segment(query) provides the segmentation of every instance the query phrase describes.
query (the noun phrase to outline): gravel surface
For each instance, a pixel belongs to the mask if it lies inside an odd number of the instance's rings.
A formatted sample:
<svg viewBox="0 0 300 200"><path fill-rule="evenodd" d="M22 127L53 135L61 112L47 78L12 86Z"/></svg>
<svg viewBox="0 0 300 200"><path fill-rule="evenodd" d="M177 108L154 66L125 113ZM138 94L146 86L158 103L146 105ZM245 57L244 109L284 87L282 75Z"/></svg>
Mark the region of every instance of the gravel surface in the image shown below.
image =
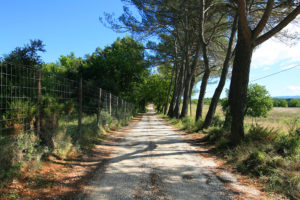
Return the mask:
<svg viewBox="0 0 300 200"><path fill-rule="evenodd" d="M224 181L215 175L212 169L216 166L216 163L201 156L202 151L196 149L186 142L183 136L177 133L158 119L155 115L154 111L151 107L143 117L141 121L136 124L124 140L114 147L111 160L107 164L104 170L103 168L85 189L89 191L89 195L84 199L97 200L125 200L129 199L168 200L174 199L183 200L197 200L214 199L218 200L227 199L234 199L234 193L225 185L229 181L236 181L236 179L227 174L223 175L230 180Z"/></svg>

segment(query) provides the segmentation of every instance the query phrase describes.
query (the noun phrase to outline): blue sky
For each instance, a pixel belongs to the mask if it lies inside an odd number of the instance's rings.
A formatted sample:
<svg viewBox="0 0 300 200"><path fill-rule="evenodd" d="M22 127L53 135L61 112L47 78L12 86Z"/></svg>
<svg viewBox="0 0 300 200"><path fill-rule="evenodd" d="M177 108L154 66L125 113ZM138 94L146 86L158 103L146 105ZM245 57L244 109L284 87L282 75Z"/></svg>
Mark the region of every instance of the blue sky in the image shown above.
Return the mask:
<svg viewBox="0 0 300 200"><path fill-rule="evenodd" d="M122 4L120 0L39 0L0 0L0 25L1 29L0 36L0 57L17 47L28 43L30 39L41 39L46 45L47 52L42 55L45 62L53 62L57 61L60 55L66 55L73 51L76 56L82 57L86 54L91 53L98 47L104 48L106 45L110 45L116 38L125 36L125 34L116 33L102 25L99 21L99 17L105 12L114 13L118 17L122 12ZM296 41L294 46L290 47L277 41L272 39L261 45L254 53L252 61L250 80L253 80L289 67L300 64L300 42ZM257 81L257 83L266 86L272 96L300 95L300 67ZM216 84L209 86L207 90L207 97L212 96ZM299 26L291 25L287 29L291 31L300 30ZM229 83L225 85L228 87ZM199 83L196 87L199 87Z"/></svg>

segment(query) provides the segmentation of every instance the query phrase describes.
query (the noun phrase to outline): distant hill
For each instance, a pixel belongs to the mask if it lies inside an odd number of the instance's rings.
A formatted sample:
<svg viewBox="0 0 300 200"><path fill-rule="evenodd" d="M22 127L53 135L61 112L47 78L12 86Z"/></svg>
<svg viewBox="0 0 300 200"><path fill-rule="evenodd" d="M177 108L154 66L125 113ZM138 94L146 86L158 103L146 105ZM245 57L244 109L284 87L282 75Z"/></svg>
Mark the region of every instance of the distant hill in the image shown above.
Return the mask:
<svg viewBox="0 0 300 200"><path fill-rule="evenodd" d="M300 96L275 96L277 97L273 97L271 98L285 99L300 99Z"/></svg>

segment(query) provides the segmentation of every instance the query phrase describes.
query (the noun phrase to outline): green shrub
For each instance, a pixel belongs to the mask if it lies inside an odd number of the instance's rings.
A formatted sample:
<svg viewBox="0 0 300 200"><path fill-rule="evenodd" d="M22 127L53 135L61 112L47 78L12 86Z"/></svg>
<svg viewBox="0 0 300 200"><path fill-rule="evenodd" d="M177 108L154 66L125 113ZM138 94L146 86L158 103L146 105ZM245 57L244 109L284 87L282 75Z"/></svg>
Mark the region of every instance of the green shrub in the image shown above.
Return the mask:
<svg viewBox="0 0 300 200"><path fill-rule="evenodd" d="M18 175L21 168L23 164L34 161L39 162L43 152L41 148L37 148L39 141L33 132L27 132L25 133L21 133L16 136L0 136L0 174L0 180L2 180L4 185L7 180Z"/></svg>
<svg viewBox="0 0 300 200"><path fill-rule="evenodd" d="M224 122L221 118L221 116L217 115L216 114L213 118L211 125L211 126L218 127L222 127L224 123Z"/></svg>
<svg viewBox="0 0 300 200"><path fill-rule="evenodd" d="M288 127L288 132L290 135L297 134L295 135L300 135L300 134L297 133L300 132L300 119L299 117L295 117L297 118L287 119L282 120Z"/></svg>
<svg viewBox="0 0 300 200"><path fill-rule="evenodd" d="M245 173L247 173L251 174L255 176L268 175L272 173L273 172L273 168L267 165L268 159L269 159L266 153L258 150L255 150L254 152L249 155L247 159L245 159L239 167L238 170L243 170L240 172ZM245 166L240 166L243 165Z"/></svg>
<svg viewBox="0 0 300 200"><path fill-rule="evenodd" d="M44 96L42 99L41 121L41 132L40 136L41 142L42 145L48 147L51 152L54 148L54 145L53 140L56 131L59 126L59 120L62 115L63 115L65 110L66 110L66 106L63 104L58 103L56 99L53 97L48 96Z"/></svg>
<svg viewBox="0 0 300 200"><path fill-rule="evenodd" d="M216 144L216 148L222 150L220 149L224 149L228 148L229 142L230 142L229 139L228 139L223 136L222 136L217 140L215 146Z"/></svg>
<svg viewBox="0 0 300 200"><path fill-rule="evenodd" d="M3 120L5 121L4 126L5 128L2 133L4 135L16 135L21 133L24 131L33 130L34 128L34 123L36 116L37 110L36 106L33 105L32 102L26 101L16 100L18 101L9 102L9 107L2 116Z"/></svg>
<svg viewBox="0 0 300 200"><path fill-rule="evenodd" d="M278 171L267 178L269 179L265 181L268 183L268 190L284 193L290 199L299 199L300 197L300 179L299 175L296 175L292 173L280 171Z"/></svg>
<svg viewBox="0 0 300 200"><path fill-rule="evenodd" d="M273 128L264 127L258 124L254 124L256 125L251 125L251 126L246 137L252 141L267 142L275 141L278 137L280 134L277 130L271 129Z"/></svg>
<svg viewBox="0 0 300 200"><path fill-rule="evenodd" d="M189 117L186 117L182 119L183 127L185 130L191 131L193 130L195 126L193 125L195 125L195 121L193 117L187 116Z"/></svg>
<svg viewBox="0 0 300 200"><path fill-rule="evenodd" d="M283 156L285 157L288 156L294 156L300 153L300 137L291 136L287 135L281 135L279 139L275 144L275 148L276 148L278 153Z"/></svg>
<svg viewBox="0 0 300 200"><path fill-rule="evenodd" d="M106 124L109 128L110 127L113 121L113 119L111 115L107 112L106 111L102 111L100 116L101 122L101 123L104 127Z"/></svg>
<svg viewBox="0 0 300 200"><path fill-rule="evenodd" d="M75 148L74 147L73 143L72 138L67 132L66 127L61 127L57 129L56 132L54 139L54 150L53 152L58 156L63 159L65 159L66 158L68 153L72 151L74 151L74 149L79 150Z"/></svg>
<svg viewBox="0 0 300 200"><path fill-rule="evenodd" d="M67 100L64 104L64 109L63 107L64 113L65 115L69 115L72 114L75 108L74 102L70 100L68 102Z"/></svg>
<svg viewBox="0 0 300 200"><path fill-rule="evenodd" d="M209 141L213 143L221 139L221 137L224 137L225 135L225 131L221 128L217 127L213 127L208 130L208 134L207 136Z"/></svg>
<svg viewBox="0 0 300 200"><path fill-rule="evenodd" d="M200 118L201 119L198 119L195 123L195 129L197 130L201 130L203 126L204 122L204 120Z"/></svg>

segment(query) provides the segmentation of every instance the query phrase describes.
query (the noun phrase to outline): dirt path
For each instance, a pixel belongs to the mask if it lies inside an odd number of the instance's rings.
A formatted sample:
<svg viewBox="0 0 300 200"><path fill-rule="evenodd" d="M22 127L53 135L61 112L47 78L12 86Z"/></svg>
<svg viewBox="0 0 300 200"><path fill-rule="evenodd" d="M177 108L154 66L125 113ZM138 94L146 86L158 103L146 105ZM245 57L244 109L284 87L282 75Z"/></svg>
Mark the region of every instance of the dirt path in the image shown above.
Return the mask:
<svg viewBox="0 0 300 200"><path fill-rule="evenodd" d="M123 141L116 145L110 159L106 165L105 169L101 169L85 189L86 196L78 196L79 199L121 200L122 199L144 199L155 200L162 199L166 200L177 199L189 199L187 200L200 199L234 199L238 198L237 193L229 189L228 182L239 185L236 177L228 172L224 172L221 178L215 175L214 169L217 163L200 155L206 151L198 150L186 142L184 137L174 131L155 116L153 109L150 109L136 125ZM240 186L245 190L254 191L254 199L264 199L256 189ZM102 144L106 146L112 144ZM246 199L251 199L249 195Z"/></svg>

